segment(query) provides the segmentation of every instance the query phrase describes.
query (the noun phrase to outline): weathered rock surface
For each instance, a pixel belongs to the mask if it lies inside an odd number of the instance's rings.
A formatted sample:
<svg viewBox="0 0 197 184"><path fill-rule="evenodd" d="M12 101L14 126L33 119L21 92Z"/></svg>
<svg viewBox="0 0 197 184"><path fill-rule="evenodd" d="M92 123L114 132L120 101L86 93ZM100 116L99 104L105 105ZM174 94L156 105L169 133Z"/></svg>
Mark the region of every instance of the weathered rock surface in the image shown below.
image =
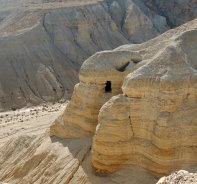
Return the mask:
<svg viewBox="0 0 197 184"><path fill-rule="evenodd" d="M81 68L79 77L80 83L75 86L74 94L63 115L58 118L50 130L50 135L55 137L49 137L48 133L40 136L21 136L10 141L0 148L0 182L7 183L92 183L96 184L105 183L129 183L133 184L156 183L156 179L148 173L148 171L157 176L164 176L178 169L189 169L195 173L197 162L197 137L196 133L197 127L197 117L196 113L197 107L197 59L196 55L197 45L197 19L173 30L167 32L160 36L145 43L133 45L124 45L112 51L106 51L95 54L86 61ZM68 57L61 42L53 32L54 25L61 18L55 13L59 10L64 17L64 8L48 12L42 20L42 12L36 10L34 15L36 24L28 25L26 30L22 30L17 27L12 36L13 27L5 24L1 28L8 33L2 32L2 40L11 36L15 40L10 46L17 45L19 36L29 38L29 43L20 49L31 55L28 48L38 48L30 41L35 37L28 34L36 35L35 42L41 42L44 37L48 43L43 42L42 48L46 53L46 59L53 53L54 61L52 65L56 64L55 58L58 57L60 65L51 67L48 59L43 61L43 70L39 69L34 76L40 76L39 81L45 80L40 87L46 94L41 98L37 93L29 95L23 106L28 102L37 103L41 100L53 100L48 93L46 85L56 87L66 81L58 79L49 72L56 76L65 70L61 65ZM138 0L127 9L128 17L132 16L139 18L140 24L134 20L124 19L125 25L121 24L120 12L116 15L112 7L118 8L118 3L107 2L109 6L102 4L99 11L110 9L110 16L117 20L118 34L124 37L126 42L136 42L137 35L144 33L142 28L134 29L131 25L143 26L147 29L155 29L156 24L151 25L152 20L146 12L143 16L139 13L144 11ZM82 15L71 10L71 20L74 13L74 25L65 23L66 27L71 26L72 33L84 35L88 37L87 33L89 29L88 24L84 23L86 32L75 26L80 25ZM97 20L103 28L107 22L107 30L116 30L113 24L108 23L105 18ZM25 75L29 76L34 65L26 66L26 59L21 66L29 68ZM75 75L77 62L72 65L72 60L68 59L70 68ZM58 92L57 87L52 90L58 94L57 100L65 93L64 86L62 91ZM35 56L39 60L43 53L38 49ZM88 5L83 11L91 11L95 5ZM15 13L9 18L9 22L14 23ZM47 63L49 68L47 74L44 68ZM26 77L24 77L25 84L29 84L31 77L26 82ZM75 42L81 43L75 35ZM149 30L144 38L149 38ZM56 137L72 139L60 140ZM23 21L16 26L24 25ZM57 48L58 52L54 51L53 47ZM5 71L7 66L2 64ZM4 89L4 85L0 85L1 89ZM11 77L13 84L15 78ZM64 26L61 31L66 30ZM54 82L50 83L52 77ZM145 40L138 40L140 43ZM127 36L132 33L132 37ZM9 52L6 57L10 57ZM17 66L13 65L13 70ZM37 84L35 80L32 84ZM5 105L0 108L5 109ZM44 79L46 75L48 80ZM12 101L16 103L13 97ZM32 63L36 62L35 58ZM81 10L81 6L77 11ZM25 19L29 19L28 15ZM124 32L122 27L124 25Z"/></svg>
<svg viewBox="0 0 197 184"><path fill-rule="evenodd" d="M91 148L92 138L61 140L55 137L50 138L47 134L39 136L30 136L26 135L15 138L12 139L3 146L0 150L0 183L25 184L29 183L41 184L45 183L50 184L99 184L105 183L108 184L127 183L136 184L152 183L156 183L157 179L151 176L148 172L141 168L134 166L128 166L109 176L97 174L91 164Z"/></svg>
<svg viewBox="0 0 197 184"><path fill-rule="evenodd" d="M187 22L192 19L196 18L197 14L197 0L176 0L172 1L158 0L142 0L146 5L148 7L156 12L160 12L160 15L162 15L165 17L166 17L168 24L170 27L176 27Z"/></svg>
<svg viewBox="0 0 197 184"><path fill-rule="evenodd" d="M196 143L197 137L196 133L197 125L197 116L196 112L197 108L196 100L197 86L197 59L195 54L197 47L197 33L196 26L195 30L191 29L173 36L167 40L164 39L162 44L155 40L154 45L147 43L142 58L143 65L125 77L122 88L123 94L112 98L102 107L98 116L98 125L93 144L93 152L92 163L97 169L104 170L111 172L126 164L136 164L145 168L155 175L161 175L168 174L173 171L182 168L186 168L193 164L197 164L197 154ZM127 49L134 51L143 51L143 44L137 48L134 46ZM197 25L196 20L191 23Z"/></svg>
<svg viewBox="0 0 197 184"><path fill-rule="evenodd" d="M155 37L169 29L165 16L170 20L172 14L163 14L163 10L151 8L153 6L160 7L160 2L157 6L152 1L146 6L146 2L137 0L129 0L103 1L99 2L93 1L68 1L64 0L60 3L54 0L49 1L39 0L22 0L18 1L8 0L10 1L1 0L0 3L0 66L0 111L12 108L18 108L23 107L30 103L37 104L47 101L56 101L64 97L69 98L73 90L74 85L78 82L78 72L81 65L88 57L101 50L110 50L124 44L135 43L141 43ZM196 16L195 11L196 11L195 4L191 4L191 9L184 20L190 20ZM176 22L170 21L171 27L181 24ZM183 11L182 4L178 10Z"/></svg>
<svg viewBox="0 0 197 184"><path fill-rule="evenodd" d="M109 100L113 96L122 93L121 88L124 76L129 73L128 71L122 72L129 63L129 68L135 65L132 59L136 61L140 59L138 53L126 52L112 52L108 51L106 52L101 52L96 54L91 57L85 62L81 68L79 76L81 82L75 86L74 92L71 100L65 110L64 114L57 119L54 124L51 128L50 134L55 135L62 138L67 138L72 137L79 138L85 136L90 136L94 135L96 127L98 123L98 115L99 111L103 104ZM112 91L105 88L108 80L111 84Z"/></svg>
<svg viewBox="0 0 197 184"><path fill-rule="evenodd" d="M97 53L84 62L81 68L79 76L80 82L75 88L74 94L63 115L59 117L51 127L50 134L63 138L73 137L78 138L94 135L92 150L92 164L98 171L105 172L112 172L129 164L134 164L143 167L156 176L162 176L179 169L186 169L197 164L197 151L196 147L197 139L197 116L196 112L197 108L196 100L197 88L197 59L196 55L197 45L197 19L177 28L169 31L154 39L142 44L121 46L113 51L106 51Z"/></svg>
<svg viewBox="0 0 197 184"><path fill-rule="evenodd" d="M183 170L179 170L181 171L178 171L170 175L171 176L161 178L157 183L158 184L177 184L175 183L184 184L193 184L197 183L197 173L188 173L190 172Z"/></svg>

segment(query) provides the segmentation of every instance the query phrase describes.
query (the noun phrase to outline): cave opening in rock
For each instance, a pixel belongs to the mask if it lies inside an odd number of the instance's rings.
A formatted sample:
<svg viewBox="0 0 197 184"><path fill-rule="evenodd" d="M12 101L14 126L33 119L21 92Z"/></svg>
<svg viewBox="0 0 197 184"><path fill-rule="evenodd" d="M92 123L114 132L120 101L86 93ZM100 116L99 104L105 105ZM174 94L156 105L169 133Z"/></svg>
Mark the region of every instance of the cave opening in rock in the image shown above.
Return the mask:
<svg viewBox="0 0 197 184"><path fill-rule="evenodd" d="M106 82L105 92L111 92L112 91L111 86L111 82L109 81Z"/></svg>

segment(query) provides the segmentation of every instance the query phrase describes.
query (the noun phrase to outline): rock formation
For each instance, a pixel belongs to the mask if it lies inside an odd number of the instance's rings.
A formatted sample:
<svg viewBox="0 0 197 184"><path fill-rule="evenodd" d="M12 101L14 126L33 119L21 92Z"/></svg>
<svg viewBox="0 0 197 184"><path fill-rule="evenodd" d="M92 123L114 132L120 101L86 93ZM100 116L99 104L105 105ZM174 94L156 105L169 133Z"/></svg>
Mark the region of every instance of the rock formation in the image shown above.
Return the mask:
<svg viewBox="0 0 197 184"><path fill-rule="evenodd" d="M47 101L56 101L64 97L69 98L73 90L74 85L78 82L78 72L81 65L88 57L101 50L110 50L124 44L135 43L141 43L157 36L169 29L165 16L172 27L182 24L171 21L171 14L164 14L164 9L160 10L161 4L159 2L165 2L167 1L160 1L156 4L150 1L134 0L122 0L110 1L108 0L99 2L93 1L84 1L76 2L64 0L60 3L54 0L47 1L43 0L19 0L21 1L8 0L10 1L0 0L0 46L1 50L0 55L0 111L12 108L20 108L30 104L38 104ZM190 20L196 16L195 11L195 5L191 4L191 13L186 15L183 21ZM179 16L179 11L184 12L182 7L175 11L170 11L171 13L178 12L173 16Z"/></svg>
<svg viewBox="0 0 197 184"><path fill-rule="evenodd" d="M177 183L184 184L188 183L186 184L193 184L197 183L197 173L188 173L190 172L183 170L179 170L181 171L178 171L174 173L167 177L163 177L156 183L159 184L175 184Z"/></svg>
<svg viewBox="0 0 197 184"><path fill-rule="evenodd" d="M50 134L63 138L79 138L94 135L92 150L92 164L98 171L105 172L113 172L122 167L129 164L140 165L156 176L162 176L178 169L188 167L197 164L196 134L197 126L197 116L196 112L197 108L196 100L197 88L197 58L195 53L197 48L197 19L176 29L169 31L158 37L143 44L122 46L112 51L106 51L97 53L84 62L81 68L79 76L80 82L77 86L76 84L74 93L63 115L59 117L51 127Z"/></svg>
<svg viewBox="0 0 197 184"><path fill-rule="evenodd" d="M16 86L23 80L22 84L28 86L31 92L22 90L24 98L20 98L24 105L28 102L36 103L40 100L52 100L60 98L64 94L67 83L64 79L72 73L76 76L78 63L71 64L76 53L87 56L94 51L94 46L102 49L106 46L108 51L99 52L87 59L81 67L79 75L80 83L75 86L73 95L63 114L57 119L46 134L38 136L25 135L12 139L0 148L0 182L17 184L36 183L92 183L96 184L105 183L129 183L133 184L156 183L157 179L153 176L165 176L178 169L189 169L189 172L196 172L197 158L197 60L196 52L197 48L197 19L187 23L177 28L166 32L156 38L150 39L163 31L155 30L157 26L165 22L165 18L155 14L140 1L129 1L109 1L77 8L65 8L51 11L47 10L43 19L43 11L35 11L34 15L36 24L29 25L23 30L4 24L1 30L7 30L6 34L2 32L1 43L5 44L5 49L0 51L11 61L1 65L0 79L4 79L0 86L1 91L11 89L3 75L13 73L6 68L9 64L15 72L14 75L18 77L18 84L14 83L15 77L10 76L9 82ZM11 53L18 53L17 49L23 51L24 55L20 55L23 65L19 64L17 59L6 50L7 46L14 48ZM70 39L74 40L79 50L75 51L73 45L68 45L73 54L69 55L64 47L70 42L63 42ZM127 44L113 50L112 41L118 45L117 39L125 43L134 42L139 44ZM7 102L8 94L4 92L1 102L1 109L5 109ZM16 97L9 101L12 105L21 94L22 86L19 91L14 90ZM4 18L14 24L15 17L13 13L11 17ZM19 40L23 42L29 40L23 47L17 47ZM28 49L35 49L35 59L31 59L32 53ZM49 94L48 88L52 88L57 97ZM95 42L94 38L99 38L105 42ZM106 36L100 37L99 33L110 33ZM126 16L121 17L121 12L126 10ZM57 77L64 71L65 78ZM18 21L17 26L23 25L23 21ZM142 34L144 37L137 41L137 37ZM55 29L57 23L63 29ZM36 42L41 42L42 46L38 48ZM13 39L12 44L8 43L9 37ZM18 29L13 31L15 35L11 34L13 27ZM29 56L30 66L25 58ZM30 17L24 17L22 12L22 18L26 20ZM90 41L81 40L82 36ZM163 179L164 182L169 180L168 177ZM66 22L63 21L62 17L66 17ZM117 15L114 10L120 10ZM57 86L61 85L62 92ZM120 9L124 5L128 8ZM86 22L86 15L90 16ZM154 17L160 21L153 21ZM130 17L136 17L131 21ZM65 73L64 69L70 69ZM151 40L143 43L146 39ZM135 24L135 28L130 25ZM66 37L69 32L70 37ZM90 50L87 45L91 46Z"/></svg>
<svg viewBox="0 0 197 184"><path fill-rule="evenodd" d="M146 5L148 7L156 12L160 12L160 15L162 15L165 17L166 17L168 24L171 28L179 26L197 17L197 1L195 0L175 0L171 1L159 0L142 0Z"/></svg>
<svg viewBox="0 0 197 184"><path fill-rule="evenodd" d="M121 88L124 76L130 71L124 71L126 67L130 68L135 65L134 63L139 61L141 58L139 53L133 53L128 51L124 52L120 51L115 52L108 51L95 54L86 61L81 68L79 76L81 82L75 86L74 92L71 100L65 110L64 114L57 119L55 123L51 128L51 135L55 135L59 137L64 138L72 137L79 138L85 136L90 136L94 135L96 127L98 123L98 114L100 109L102 105L106 102L113 96L122 93Z"/></svg>
<svg viewBox="0 0 197 184"><path fill-rule="evenodd" d="M95 172L91 165L91 148L92 138L76 139L71 139L61 140L55 137L50 138L47 134L40 136L32 136L26 135L11 139L0 149L0 184L10 183L13 184L31 184L29 183L42 184L46 183L49 184L100 184L104 183L111 184L124 183L137 184L144 184L145 182L152 183L156 183L157 179L153 177L146 171L140 167L130 166L124 168L111 175L103 177Z"/></svg>

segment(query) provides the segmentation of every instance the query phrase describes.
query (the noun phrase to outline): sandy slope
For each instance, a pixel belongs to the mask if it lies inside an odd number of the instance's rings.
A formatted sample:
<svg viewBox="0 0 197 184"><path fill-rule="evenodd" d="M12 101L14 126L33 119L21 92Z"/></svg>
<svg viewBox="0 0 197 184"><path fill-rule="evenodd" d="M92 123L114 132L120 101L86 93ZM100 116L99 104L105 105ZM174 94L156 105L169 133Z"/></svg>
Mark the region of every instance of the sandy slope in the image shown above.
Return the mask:
<svg viewBox="0 0 197 184"><path fill-rule="evenodd" d="M20 110L3 112L4 113L0 113L0 146L11 138L16 136L28 134L29 136L30 134L37 135L43 133L47 130L53 121L62 113L65 108L67 103L65 102L63 103L58 103L50 104L50 103L42 105L35 107L28 108L24 108Z"/></svg>
<svg viewBox="0 0 197 184"><path fill-rule="evenodd" d="M48 129L51 124L58 115L63 112L68 102L63 103L50 103L42 105L36 107L24 108L20 110L12 111L8 111L0 114L0 184L28 184L32 183L43 184L64 184L68 183L73 184L100 184L104 183L108 184L127 183L133 184L155 183L158 179L150 175L146 170L133 165L129 165L122 169L108 176L103 173L98 173L93 168L91 164L91 152L92 138L76 139L68 139L62 140L56 137L48 137Z"/></svg>
<svg viewBox="0 0 197 184"><path fill-rule="evenodd" d="M62 140L55 137L50 138L46 133L39 136L21 136L12 139L0 149L0 182L5 182L11 184L47 184L104 184L102 183L111 184L143 184L147 183L149 184L156 183L157 179L152 176L144 169L130 165L110 175L105 175L105 173L98 174L93 168L91 164L91 148L92 138L76 139L68 139Z"/></svg>

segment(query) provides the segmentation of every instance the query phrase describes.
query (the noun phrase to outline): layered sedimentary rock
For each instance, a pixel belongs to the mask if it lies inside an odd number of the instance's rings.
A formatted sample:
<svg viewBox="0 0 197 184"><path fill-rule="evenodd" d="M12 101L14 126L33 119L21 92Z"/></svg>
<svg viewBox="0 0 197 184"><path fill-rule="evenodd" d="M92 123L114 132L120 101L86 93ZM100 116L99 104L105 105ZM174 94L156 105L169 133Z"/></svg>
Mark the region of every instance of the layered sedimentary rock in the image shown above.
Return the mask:
<svg viewBox="0 0 197 184"><path fill-rule="evenodd" d="M141 59L140 54L136 52L103 52L95 54L86 61L81 68L79 76L81 82L75 86L74 92L70 101L62 116L59 117L51 128L50 134L63 138L73 137L78 138L85 136L91 136L95 133L95 129L98 123L98 114L100 109L102 105L106 102L113 96L122 93L121 88L124 76L131 70L125 70L125 68L132 68L135 64L135 62L139 62Z"/></svg>
<svg viewBox="0 0 197 184"><path fill-rule="evenodd" d="M167 174L177 169L186 168L197 164L197 151L196 147L197 139L197 116L196 112L197 108L196 100L197 88L197 58L195 53L197 49L197 19L178 28L167 32L157 38L143 44L122 46L112 51L99 52L88 59L81 68L79 77L81 82L75 88L74 94L63 115L59 117L51 128L50 134L63 138L73 137L78 138L95 134L92 147L92 163L98 172L112 172L126 165L131 164L142 166L158 177Z"/></svg>
<svg viewBox="0 0 197 184"><path fill-rule="evenodd" d="M48 133L40 136L33 136L25 135L11 140L0 148L0 182L13 183L107 183L156 183L156 179L149 175L143 168L157 176L166 175L177 169L185 169L190 168L190 172L196 171L197 143L196 127L197 117L196 113L197 107L197 59L196 55L197 45L197 19L176 29L171 30L156 38L142 44L124 45L112 51L106 51L95 54L86 61L81 68L79 77L81 82L75 86L75 91L63 115L58 118L50 130L50 135L55 137L49 137ZM121 25L121 18L112 11L114 7L118 7L117 3L109 4L111 16L118 20L117 25ZM42 39L42 26L38 23L30 30L38 30L37 40ZM148 17L147 14L140 17L140 21L147 29L151 24L144 21ZM137 1L128 8L137 14L143 9L136 8ZM51 15L47 14L48 18L47 23L49 36L52 32L53 27L48 21ZM129 33L134 34L128 17L125 32L131 28ZM41 74L39 80L44 80L44 66L43 71L39 70ZM80 33L86 36L89 27L85 24L88 28L85 33L80 28ZM27 31L17 34L29 37ZM65 69L60 66L56 69L59 73ZM56 137L65 138L82 138L61 140ZM81 16L75 12L73 17L79 17L81 21ZM135 29L137 34L143 30ZM50 48L45 49L49 55ZM45 86L46 81L39 85ZM79 20L73 25L79 25ZM110 29L114 30L114 23ZM53 85L60 84L54 81ZM133 13L128 11L128 16ZM54 87L53 92L58 90ZM60 56L64 55L60 51ZM25 75L30 76L30 72ZM47 39L51 39L50 35Z"/></svg>
<svg viewBox="0 0 197 184"><path fill-rule="evenodd" d="M24 184L31 183L44 184L42 183L52 184L56 183L63 184L100 184L104 183L113 184L119 183L142 184L146 182L151 183L156 183L157 179L153 177L145 170L139 167L133 166L129 166L122 169L110 176L100 177L100 175L96 173L91 164L91 148L92 138L76 139L70 139L62 140L55 137L51 138L46 134L39 136L34 136L26 135L11 139L0 149L0 183L3 184L7 183L18 184Z"/></svg>
<svg viewBox="0 0 197 184"><path fill-rule="evenodd" d="M197 116L196 112L197 108L196 100L197 86L197 59L194 53L197 48L196 40L197 34L197 30L192 30L173 38L158 52L151 58L147 58L146 64L140 67L136 70L128 75L125 79L122 87L123 95L115 96L101 108L98 118L98 125L93 144L93 165L100 170L113 171L126 164L136 164L144 167L154 174L162 175L173 171L181 167L186 167L191 164L196 164L197 151L196 146L197 134L196 136L197 124Z"/></svg>
<svg viewBox="0 0 197 184"><path fill-rule="evenodd" d="M179 2L180 7L175 10L171 11L166 15L161 7L162 3L169 3L162 0L156 4L151 1L133 0L99 1L69 1L63 0L60 2L56 0L45 1L43 0L22 0L18 1L8 0L10 1L0 0L0 46L1 50L0 55L0 111L6 110L12 108L20 108L29 104L38 104L47 101L56 101L64 97L68 99L73 91L74 86L78 81L78 72L80 67L85 60L96 52L103 50L110 50L124 44L135 43L141 43L149 40L168 30L169 26L173 27L181 24L185 22L174 22L170 20L175 17L179 17L181 11L181 19L185 21L190 20L196 16L196 8L194 2L191 6L190 11L185 11L183 4L190 1ZM163 7L171 7L167 5Z"/></svg>

